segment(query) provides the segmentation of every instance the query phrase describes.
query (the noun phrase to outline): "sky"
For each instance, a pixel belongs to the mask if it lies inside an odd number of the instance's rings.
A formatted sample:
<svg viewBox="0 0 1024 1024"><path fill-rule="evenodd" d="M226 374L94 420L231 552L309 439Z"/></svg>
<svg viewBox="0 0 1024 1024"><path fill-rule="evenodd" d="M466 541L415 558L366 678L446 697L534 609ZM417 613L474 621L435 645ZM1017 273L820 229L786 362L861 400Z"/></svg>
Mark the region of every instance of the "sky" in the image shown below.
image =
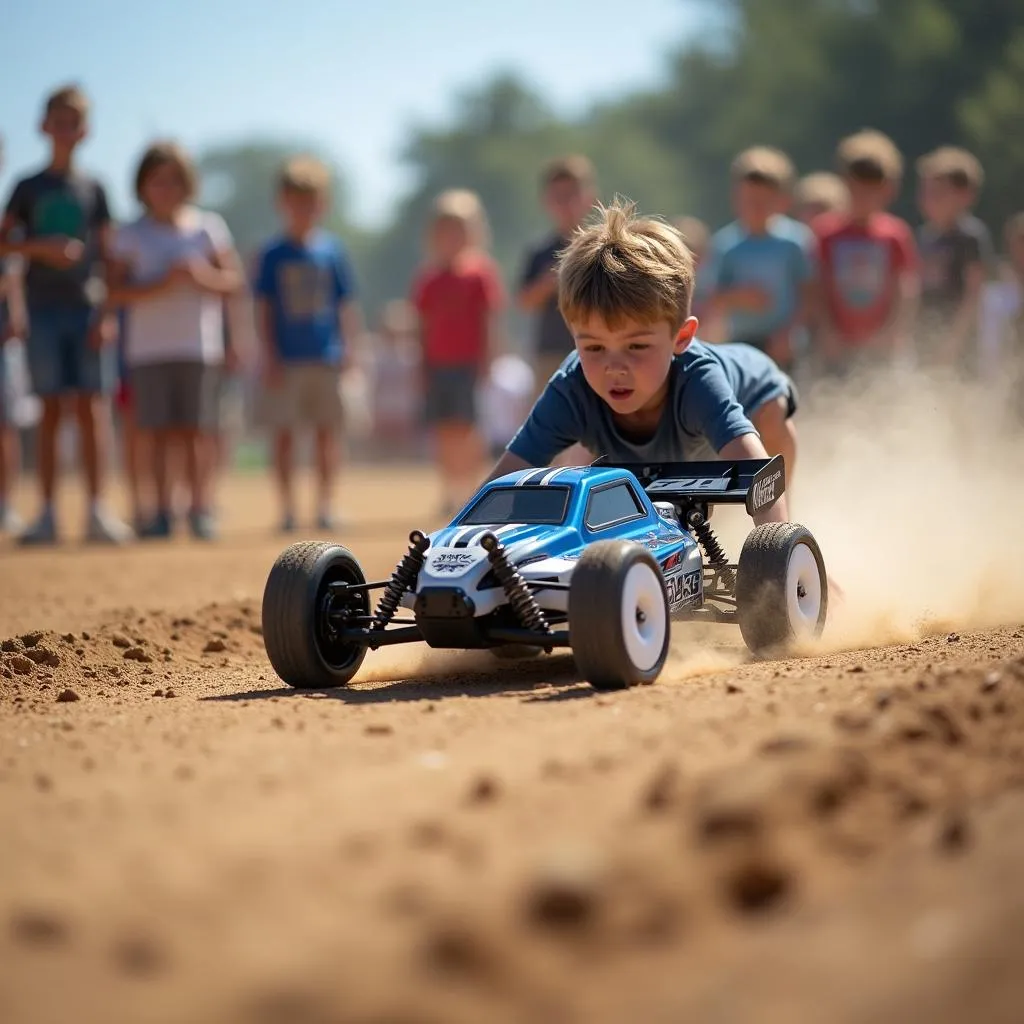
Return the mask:
<svg viewBox="0 0 1024 1024"><path fill-rule="evenodd" d="M517 71L561 112L576 113L596 101L660 81L667 54L699 28L699 14L688 0L455 0L313 0L292 7L281 0L175 0L160 4L125 0L13 0L1 19L4 55L0 68L0 131L5 141L5 165L0 174L0 189L6 197L15 176L44 162L47 149L37 131L42 97L58 85L74 80L84 85L95 107L91 134L81 153L81 164L107 183L117 215L132 213L130 177L148 139L173 137L198 155L205 147L259 136L315 143L337 160L353 191L352 219L370 227L384 221L393 201L411 184L398 156L410 124L444 124L460 91L475 87L498 71Z"/></svg>

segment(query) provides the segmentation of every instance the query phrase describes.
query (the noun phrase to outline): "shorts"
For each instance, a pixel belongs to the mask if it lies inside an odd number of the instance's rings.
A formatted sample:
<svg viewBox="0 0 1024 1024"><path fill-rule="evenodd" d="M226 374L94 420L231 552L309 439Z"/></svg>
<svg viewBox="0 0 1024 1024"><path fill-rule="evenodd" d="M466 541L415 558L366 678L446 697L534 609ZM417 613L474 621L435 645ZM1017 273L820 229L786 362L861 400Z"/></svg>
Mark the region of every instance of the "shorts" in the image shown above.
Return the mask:
<svg viewBox="0 0 1024 1024"><path fill-rule="evenodd" d="M475 424L477 419L476 396L478 373L476 366L450 366L428 367L426 371L426 389L424 409L424 418L427 424L452 423Z"/></svg>
<svg viewBox="0 0 1024 1024"><path fill-rule="evenodd" d="M116 353L110 345L97 351L89 344L89 333L96 314L91 307L62 307L40 306L29 309L29 328L26 352L31 387L36 396L43 398L70 393L105 394L112 388L116 371Z"/></svg>
<svg viewBox="0 0 1024 1024"><path fill-rule="evenodd" d="M183 430L213 433L218 427L218 388L222 367L195 361L179 361L147 364L131 368L129 380L137 428L150 431Z"/></svg>
<svg viewBox="0 0 1024 1024"><path fill-rule="evenodd" d="M344 425L344 409L339 368L334 363L287 363L283 367L283 379L277 388L264 389L260 399L261 410L259 419L266 427L277 430L289 430L301 427L330 428L341 429Z"/></svg>

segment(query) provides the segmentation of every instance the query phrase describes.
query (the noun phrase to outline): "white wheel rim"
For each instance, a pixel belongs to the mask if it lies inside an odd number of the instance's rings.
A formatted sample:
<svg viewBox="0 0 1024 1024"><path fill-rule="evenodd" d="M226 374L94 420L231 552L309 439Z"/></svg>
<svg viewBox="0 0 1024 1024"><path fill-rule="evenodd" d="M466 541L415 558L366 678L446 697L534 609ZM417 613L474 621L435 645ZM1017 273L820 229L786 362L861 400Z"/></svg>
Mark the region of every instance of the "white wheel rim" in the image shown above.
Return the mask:
<svg viewBox="0 0 1024 1024"><path fill-rule="evenodd" d="M662 583L657 573L648 564L636 563L628 570L622 591L621 623L626 650L633 665L641 672L649 671L657 665L663 651L668 621Z"/></svg>
<svg viewBox="0 0 1024 1024"><path fill-rule="evenodd" d="M797 636L808 637L815 635L822 604L822 582L817 561L807 544L799 543L794 548L789 557L786 576L786 595L789 618L792 629Z"/></svg>

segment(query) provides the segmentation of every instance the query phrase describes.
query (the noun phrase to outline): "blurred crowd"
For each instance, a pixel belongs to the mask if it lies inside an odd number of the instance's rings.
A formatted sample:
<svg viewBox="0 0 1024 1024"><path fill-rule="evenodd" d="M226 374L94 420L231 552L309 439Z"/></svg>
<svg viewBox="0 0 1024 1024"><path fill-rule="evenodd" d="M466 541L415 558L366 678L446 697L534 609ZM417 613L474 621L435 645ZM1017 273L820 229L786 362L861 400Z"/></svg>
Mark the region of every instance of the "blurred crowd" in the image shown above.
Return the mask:
<svg viewBox="0 0 1024 1024"><path fill-rule="evenodd" d="M258 253L239 255L224 219L196 204L200 184L190 155L173 142L153 142L141 156L133 180L141 214L129 223L113 223L103 185L78 167L76 151L89 132L90 104L80 89L68 85L46 98L40 126L52 149L47 166L18 180L5 204L0 244L0 526L26 544L54 544L61 535L55 500L70 431L78 437L70 457L84 475L88 496L86 537L108 543L169 537L182 523L196 539L212 540L218 533L216 483L239 435L266 434L280 502L276 523L285 533L307 523L325 531L337 527L345 496L338 479L345 442L374 459L432 456L440 474L445 515L461 503L522 422L536 397L574 347L557 302L557 256L599 200L595 170L583 155L565 156L540 169L539 198L551 231L524 255L517 280L506 282L491 255L487 213L476 193L458 188L437 195L423 240L423 263L405 297L395 297L368 328L360 309L358 282L344 241L323 229L330 202L330 171L318 161L298 154L281 168L272 195L281 229ZM735 220L715 231L691 215L673 219L699 265L695 304L702 341L751 344L767 353L805 389L892 367L971 380L1018 403L1024 358L1024 213L1003 225L999 256L988 228L972 214L984 173L972 154L946 145L918 160L911 184L895 142L867 129L838 142L835 169L800 176L785 153L760 145L737 155L730 169ZM23 519L12 504L13 486L26 456L38 480L39 508ZM295 467L309 463L316 483L311 517L300 515ZM915 187L920 222L913 226L889 211L902 187ZM118 515L105 498L113 465L123 473L130 505ZM533 325L528 344L517 343L507 329L513 305ZM565 463L590 457L570 450Z"/></svg>

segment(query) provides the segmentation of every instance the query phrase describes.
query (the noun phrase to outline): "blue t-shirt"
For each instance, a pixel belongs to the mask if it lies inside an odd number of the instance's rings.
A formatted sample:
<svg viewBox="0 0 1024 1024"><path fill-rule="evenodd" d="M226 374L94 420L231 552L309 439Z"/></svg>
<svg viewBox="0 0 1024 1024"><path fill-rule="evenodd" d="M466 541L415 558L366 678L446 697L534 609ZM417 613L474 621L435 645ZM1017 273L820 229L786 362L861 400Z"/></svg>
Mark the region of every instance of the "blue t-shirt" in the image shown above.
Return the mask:
<svg viewBox="0 0 1024 1024"><path fill-rule="evenodd" d="M339 240L324 232L318 232L303 244L284 237L271 242L259 256L254 292L269 303L272 313L275 339L279 357L283 362L317 362L336 363L341 360L344 340L341 336L338 313L339 303L355 294L354 277L345 249Z"/></svg>
<svg viewBox="0 0 1024 1024"><path fill-rule="evenodd" d="M768 400L794 394L792 382L767 355L745 344L708 345L695 340L671 362L668 395L660 423L652 437L643 443L626 438L615 424L610 407L588 386L577 353L571 353L552 377L523 425L508 445L508 450L534 467L547 465L557 454L578 441L596 456L606 456L615 461L657 462L714 459L725 445L739 436L756 432L749 416Z"/></svg>
<svg viewBox="0 0 1024 1024"><path fill-rule="evenodd" d="M703 298L719 290L751 285L764 289L772 299L768 308L760 312L735 311L730 314L729 338L738 341L763 341L792 322L799 305L802 286L813 277L813 236L809 228L788 217L777 216L770 223L766 234L751 235L736 221L712 235L708 260L700 269L698 292Z"/></svg>

